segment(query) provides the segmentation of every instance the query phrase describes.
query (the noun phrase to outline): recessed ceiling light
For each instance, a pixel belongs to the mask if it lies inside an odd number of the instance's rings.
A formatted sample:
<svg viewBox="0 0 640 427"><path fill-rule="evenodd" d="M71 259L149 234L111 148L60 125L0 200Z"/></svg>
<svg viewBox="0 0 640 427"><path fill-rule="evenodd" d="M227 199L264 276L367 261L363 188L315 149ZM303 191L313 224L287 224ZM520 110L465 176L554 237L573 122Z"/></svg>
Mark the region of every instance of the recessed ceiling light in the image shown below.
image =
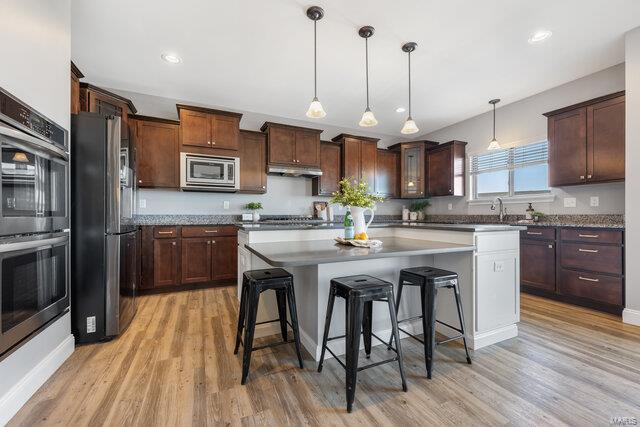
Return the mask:
<svg viewBox="0 0 640 427"><path fill-rule="evenodd" d="M407 110L403 107L399 107L394 110L398 113L402 113L406 111Z"/></svg>
<svg viewBox="0 0 640 427"><path fill-rule="evenodd" d="M170 63L175 64L182 62L181 58L175 54L163 53L161 56L161 58L165 61Z"/></svg>
<svg viewBox="0 0 640 427"><path fill-rule="evenodd" d="M552 33L550 30L539 30L530 35L528 42L531 44L536 44L541 42L551 37Z"/></svg>

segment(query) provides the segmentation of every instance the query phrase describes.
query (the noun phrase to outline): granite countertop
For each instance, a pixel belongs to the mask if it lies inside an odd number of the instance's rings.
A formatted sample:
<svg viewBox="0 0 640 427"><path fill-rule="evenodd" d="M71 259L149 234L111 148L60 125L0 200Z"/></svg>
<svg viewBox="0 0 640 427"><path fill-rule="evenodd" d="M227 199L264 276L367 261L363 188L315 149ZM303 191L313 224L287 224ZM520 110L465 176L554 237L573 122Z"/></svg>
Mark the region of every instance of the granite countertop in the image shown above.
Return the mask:
<svg viewBox="0 0 640 427"><path fill-rule="evenodd" d="M363 248L341 245L332 240L290 241L267 243L259 243L245 244L246 248L272 266L281 267L303 266L337 262L353 261L370 259L463 252L473 252L476 246L396 237L380 238L383 243L381 248Z"/></svg>
<svg viewBox="0 0 640 427"><path fill-rule="evenodd" d="M421 229L453 231L476 232L502 231L526 230L525 226L512 225L508 224L450 224L417 222L391 222L377 223L373 222L368 228L387 228L387 227ZM299 230L341 229L345 227L340 223L332 223L285 224L251 223L239 223L238 226L241 230L248 231Z"/></svg>

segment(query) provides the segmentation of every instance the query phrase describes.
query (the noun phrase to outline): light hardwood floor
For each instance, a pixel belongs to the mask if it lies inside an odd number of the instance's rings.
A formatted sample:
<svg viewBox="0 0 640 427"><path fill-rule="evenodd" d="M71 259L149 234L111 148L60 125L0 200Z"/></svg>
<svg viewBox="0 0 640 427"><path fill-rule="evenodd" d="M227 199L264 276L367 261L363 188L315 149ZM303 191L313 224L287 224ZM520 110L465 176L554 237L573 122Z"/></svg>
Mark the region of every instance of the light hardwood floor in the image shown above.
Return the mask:
<svg viewBox="0 0 640 427"><path fill-rule="evenodd" d="M232 355L237 308L235 288L219 288L142 297L136 320L121 338L107 343L78 347L73 355L15 416L10 425L152 425L346 425L499 425L608 425L611 416L640 416L640 328L622 324L619 318L523 294L520 337L474 352L472 366L466 365L462 348L453 344L438 347L433 380L426 380L422 346L413 340L403 339L409 391L403 394L395 363L360 372L353 414L345 413L344 370L334 361L328 360L321 375L315 371L315 364L307 356L305 370L296 369L294 348L287 345L255 352L247 386L240 386L241 357ZM387 356L383 345L373 349L372 359Z"/></svg>

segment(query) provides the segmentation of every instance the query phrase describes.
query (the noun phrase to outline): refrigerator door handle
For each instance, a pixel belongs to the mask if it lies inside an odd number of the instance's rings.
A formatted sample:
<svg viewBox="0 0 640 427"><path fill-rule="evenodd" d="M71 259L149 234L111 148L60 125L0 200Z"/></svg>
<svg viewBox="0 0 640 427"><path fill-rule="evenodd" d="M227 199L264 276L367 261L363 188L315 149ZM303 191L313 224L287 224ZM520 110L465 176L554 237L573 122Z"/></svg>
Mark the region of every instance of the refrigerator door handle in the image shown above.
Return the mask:
<svg viewBox="0 0 640 427"><path fill-rule="evenodd" d="M121 235L105 235L105 242L106 270L106 294L105 317L105 332L106 336L114 336L120 334L120 325L119 323L120 315L120 245Z"/></svg>
<svg viewBox="0 0 640 427"><path fill-rule="evenodd" d="M106 171L106 201L107 205L106 214L106 233L120 233L121 206L120 169L120 148L121 144L120 137L120 117L113 117L107 121Z"/></svg>

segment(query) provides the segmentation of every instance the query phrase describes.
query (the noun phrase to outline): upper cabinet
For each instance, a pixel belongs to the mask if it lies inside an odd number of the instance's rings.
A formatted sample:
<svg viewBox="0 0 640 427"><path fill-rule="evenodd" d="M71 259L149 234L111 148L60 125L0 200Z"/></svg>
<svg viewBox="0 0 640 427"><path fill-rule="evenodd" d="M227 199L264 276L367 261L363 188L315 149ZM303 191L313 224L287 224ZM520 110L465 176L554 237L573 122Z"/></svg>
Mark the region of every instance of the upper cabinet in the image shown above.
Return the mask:
<svg viewBox="0 0 640 427"><path fill-rule="evenodd" d="M342 144L342 177L366 182L370 191L375 191L376 182L377 143L379 139L345 134L340 134L331 140Z"/></svg>
<svg viewBox="0 0 640 427"><path fill-rule="evenodd" d="M179 173L179 122L142 116L132 116L130 125L133 145L135 151L134 156L138 187L178 188L180 184Z"/></svg>
<svg viewBox="0 0 640 427"><path fill-rule="evenodd" d="M395 144L389 147L390 150L399 152L400 162L399 184L400 188L400 198L424 198L426 195L426 182L427 178L426 163L426 153L428 148L437 146L438 142L428 141L414 141Z"/></svg>
<svg viewBox="0 0 640 427"><path fill-rule="evenodd" d="M300 166L320 168L320 136L322 130L299 127L269 122L265 122L260 130L267 134L268 148L268 163L276 165Z"/></svg>
<svg viewBox="0 0 640 427"><path fill-rule="evenodd" d="M427 150L426 163L427 176L426 185L426 191L428 196L464 196L465 192L465 152L466 142L458 141L450 141Z"/></svg>
<svg viewBox="0 0 640 427"><path fill-rule="evenodd" d="M323 175L313 178L312 189L313 196L330 196L335 192L339 190L339 182L341 178L341 145L336 143L325 141L321 141L320 166Z"/></svg>
<svg viewBox="0 0 640 427"><path fill-rule="evenodd" d="M128 115L138 113L131 100L103 89L81 81L80 85L80 107L81 111L93 112L105 115L116 116L121 118L121 139L125 140L129 139Z"/></svg>
<svg viewBox="0 0 640 427"><path fill-rule="evenodd" d="M238 155L232 151L239 151L239 125L242 114L193 106L177 104L180 121L180 139L181 151L201 154L228 155Z"/></svg>
<svg viewBox="0 0 640 427"><path fill-rule="evenodd" d="M559 186L602 182L623 181L625 173L625 92L616 93L543 114L548 118L549 164L549 186Z"/></svg>
<svg viewBox="0 0 640 427"><path fill-rule="evenodd" d="M71 76L70 80L71 86L70 109L71 114L77 114L81 111L80 102L80 79L85 77L73 62L71 62Z"/></svg>
<svg viewBox="0 0 640 427"><path fill-rule="evenodd" d="M397 150L379 149L378 148L376 156L376 167L375 188L375 192L380 195L389 198L400 198L400 154Z"/></svg>
<svg viewBox="0 0 640 427"><path fill-rule="evenodd" d="M240 192L247 193L266 193L267 189L266 156L266 134L254 131L240 130Z"/></svg>

